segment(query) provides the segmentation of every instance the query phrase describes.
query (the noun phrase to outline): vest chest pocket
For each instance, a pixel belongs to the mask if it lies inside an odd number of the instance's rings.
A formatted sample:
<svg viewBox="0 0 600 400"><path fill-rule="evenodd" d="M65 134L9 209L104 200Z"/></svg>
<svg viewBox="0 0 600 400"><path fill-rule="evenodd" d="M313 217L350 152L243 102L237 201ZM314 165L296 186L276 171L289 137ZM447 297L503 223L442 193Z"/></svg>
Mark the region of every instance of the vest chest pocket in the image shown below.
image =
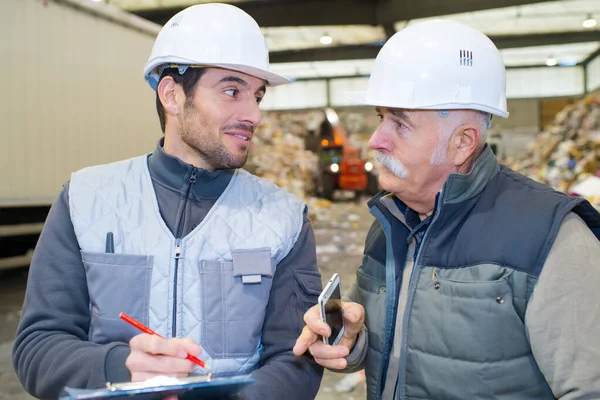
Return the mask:
<svg viewBox="0 0 600 400"><path fill-rule="evenodd" d="M213 359L251 357L258 348L275 267L269 248L232 251L232 261L201 260L199 266L201 289L202 331L200 344Z"/></svg>
<svg viewBox="0 0 600 400"><path fill-rule="evenodd" d="M482 265L461 270L444 270L424 268L420 274L418 288L412 308L409 337L412 343L419 349L427 348L438 355L479 362L494 362L526 356L531 352L526 336L524 324L514 306L515 296L513 271L491 265ZM432 343L445 343L438 349L431 348ZM417 332L429 332L426 336Z"/></svg>
<svg viewBox="0 0 600 400"><path fill-rule="evenodd" d="M134 336L140 333L137 329L122 321L119 317L119 312L124 312L143 323L148 324L149 297L153 262L153 256L85 252L81 251L82 259L86 272L86 276L91 309L89 335L90 341L100 344L116 341L127 342Z"/></svg>

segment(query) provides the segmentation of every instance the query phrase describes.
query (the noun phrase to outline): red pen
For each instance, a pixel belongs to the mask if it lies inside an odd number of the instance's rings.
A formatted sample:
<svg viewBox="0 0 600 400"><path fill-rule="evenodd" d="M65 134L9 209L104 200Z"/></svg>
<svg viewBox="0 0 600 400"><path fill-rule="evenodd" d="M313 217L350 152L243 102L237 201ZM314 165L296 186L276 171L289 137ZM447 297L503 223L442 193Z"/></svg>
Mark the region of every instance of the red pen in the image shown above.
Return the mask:
<svg viewBox="0 0 600 400"><path fill-rule="evenodd" d="M133 318L122 312L119 315L119 317L136 328L143 332L151 335L155 335L164 339L165 338L141 323ZM205 364L204 361L190 354L187 354L186 358L191 361L203 368L205 368Z"/></svg>

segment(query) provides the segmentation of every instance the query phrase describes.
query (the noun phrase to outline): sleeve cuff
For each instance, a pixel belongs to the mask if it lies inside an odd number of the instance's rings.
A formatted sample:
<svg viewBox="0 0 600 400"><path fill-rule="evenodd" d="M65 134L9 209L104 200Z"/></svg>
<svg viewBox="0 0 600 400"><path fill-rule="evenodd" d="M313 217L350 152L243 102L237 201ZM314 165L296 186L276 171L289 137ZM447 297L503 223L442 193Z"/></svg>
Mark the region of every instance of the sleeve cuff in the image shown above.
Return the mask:
<svg viewBox="0 0 600 400"><path fill-rule="evenodd" d="M116 383L121 382L127 382L131 381L131 374L125 364L126 360L130 353L130 348L126 345L118 345L109 350L106 356L105 363L105 372L106 382Z"/></svg>
<svg viewBox="0 0 600 400"><path fill-rule="evenodd" d="M366 358L368 347L368 340L367 329L364 325L362 329L359 333L355 344L349 355L345 358L347 362L346 368L342 370L332 370L333 372L350 373L359 371L364 368L364 362Z"/></svg>

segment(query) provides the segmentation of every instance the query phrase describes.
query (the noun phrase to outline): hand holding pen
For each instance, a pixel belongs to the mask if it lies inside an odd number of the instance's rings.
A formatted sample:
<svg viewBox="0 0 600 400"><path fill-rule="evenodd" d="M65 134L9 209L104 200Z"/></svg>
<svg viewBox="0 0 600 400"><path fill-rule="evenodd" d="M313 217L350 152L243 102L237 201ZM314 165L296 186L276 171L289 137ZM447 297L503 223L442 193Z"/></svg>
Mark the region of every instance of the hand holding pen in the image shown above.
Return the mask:
<svg viewBox="0 0 600 400"><path fill-rule="evenodd" d="M130 345L131 352L126 361L126 365L131 373L131 381L142 381L160 375L171 376L181 378L188 376L196 364L204 367L204 362L196 357L202 352L201 347L196 344L192 339L166 339L142 324L130 317L122 313L120 317L139 329L145 333L131 338Z"/></svg>
<svg viewBox="0 0 600 400"><path fill-rule="evenodd" d="M118 315L122 319L146 334L159 336L158 337L163 339L165 338L133 318L122 312ZM203 368L205 367L205 363L200 359L188 353L185 358L193 362Z"/></svg>

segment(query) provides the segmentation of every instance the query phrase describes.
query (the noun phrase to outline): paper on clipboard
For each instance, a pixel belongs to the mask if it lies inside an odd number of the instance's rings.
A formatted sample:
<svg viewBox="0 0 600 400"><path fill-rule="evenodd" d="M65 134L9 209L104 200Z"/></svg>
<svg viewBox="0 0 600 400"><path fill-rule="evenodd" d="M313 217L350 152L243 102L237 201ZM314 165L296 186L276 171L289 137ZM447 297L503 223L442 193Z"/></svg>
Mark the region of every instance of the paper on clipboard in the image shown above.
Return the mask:
<svg viewBox="0 0 600 400"><path fill-rule="evenodd" d="M67 395L59 400L84 400L107 399L148 400L159 400L168 395L177 395L179 400L188 400L197 399L216 400L226 399L238 393L244 387L256 381L248 375L229 377L215 378L208 376L193 376L185 378L157 377L141 382L135 382L112 384L108 383L106 388L98 389L83 389L65 388Z"/></svg>

